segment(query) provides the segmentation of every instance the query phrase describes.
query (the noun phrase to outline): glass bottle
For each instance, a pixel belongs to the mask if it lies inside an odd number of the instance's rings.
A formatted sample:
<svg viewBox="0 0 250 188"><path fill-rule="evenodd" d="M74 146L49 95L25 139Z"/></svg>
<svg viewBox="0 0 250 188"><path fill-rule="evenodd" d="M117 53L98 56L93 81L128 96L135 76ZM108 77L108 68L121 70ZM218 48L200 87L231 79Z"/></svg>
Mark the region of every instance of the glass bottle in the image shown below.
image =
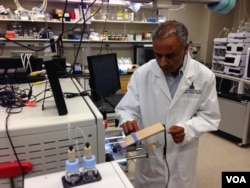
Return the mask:
<svg viewBox="0 0 250 188"><path fill-rule="evenodd" d="M129 9L125 8L124 13L124 20L128 20L129 19L129 15L128 10Z"/></svg>
<svg viewBox="0 0 250 188"><path fill-rule="evenodd" d="M120 7L119 5L117 12L117 20L124 20L124 15L122 9L121 5Z"/></svg>

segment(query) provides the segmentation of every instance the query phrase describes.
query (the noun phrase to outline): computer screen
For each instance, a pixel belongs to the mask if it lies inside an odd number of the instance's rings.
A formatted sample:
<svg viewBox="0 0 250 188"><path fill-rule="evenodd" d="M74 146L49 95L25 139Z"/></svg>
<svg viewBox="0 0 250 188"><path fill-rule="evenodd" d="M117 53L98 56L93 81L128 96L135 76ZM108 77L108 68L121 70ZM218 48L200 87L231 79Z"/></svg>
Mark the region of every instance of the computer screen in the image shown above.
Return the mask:
<svg viewBox="0 0 250 188"><path fill-rule="evenodd" d="M121 87L120 85L119 72L116 53L111 53L109 54L95 55L91 56L87 56L88 66L90 77L90 85L92 98L96 101L109 96L117 92Z"/></svg>
<svg viewBox="0 0 250 188"><path fill-rule="evenodd" d="M139 65L140 66L146 63L150 60L155 58L153 50L153 47L151 46L146 46L143 45L139 46L135 46L134 49L134 58L135 64Z"/></svg>

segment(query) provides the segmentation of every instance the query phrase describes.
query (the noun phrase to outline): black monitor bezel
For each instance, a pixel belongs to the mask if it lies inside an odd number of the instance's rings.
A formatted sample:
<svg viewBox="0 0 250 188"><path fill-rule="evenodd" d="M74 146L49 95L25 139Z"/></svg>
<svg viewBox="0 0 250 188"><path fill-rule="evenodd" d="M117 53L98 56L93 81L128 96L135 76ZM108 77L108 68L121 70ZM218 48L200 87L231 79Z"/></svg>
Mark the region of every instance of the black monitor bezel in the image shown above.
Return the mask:
<svg viewBox="0 0 250 188"><path fill-rule="evenodd" d="M149 61L149 60L154 59L155 59L153 48L153 46L151 45L147 46L143 45L135 45L134 48L134 60L135 64L136 64L140 66L141 66ZM142 52L144 53L141 53Z"/></svg>
<svg viewBox="0 0 250 188"><path fill-rule="evenodd" d="M93 100L96 101L100 100L109 96L116 93L117 91L121 89L118 64L117 61L117 54L115 53L111 53L107 54L95 55L87 56L88 65L90 80L89 80L91 91L91 95ZM105 83L107 87L110 82L105 82L106 78L106 74L110 76L110 71L105 70L97 71L93 68L100 64L100 68L106 63L107 66L107 62L104 60L111 59L112 59L112 65L114 70L118 70L112 72L113 76L112 82L113 80L114 82L114 86L104 91L102 89L100 86L100 83L102 87L103 87ZM99 73L101 72L102 74Z"/></svg>

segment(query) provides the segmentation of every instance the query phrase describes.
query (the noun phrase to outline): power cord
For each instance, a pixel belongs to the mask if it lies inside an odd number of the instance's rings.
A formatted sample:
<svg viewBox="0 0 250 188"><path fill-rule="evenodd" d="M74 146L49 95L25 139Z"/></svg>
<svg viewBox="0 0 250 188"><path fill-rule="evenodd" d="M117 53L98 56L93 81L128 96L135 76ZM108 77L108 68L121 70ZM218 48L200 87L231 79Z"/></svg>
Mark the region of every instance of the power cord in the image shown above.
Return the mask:
<svg viewBox="0 0 250 188"><path fill-rule="evenodd" d="M166 128L164 124L161 125L163 125L165 129L164 130L164 140L163 155L163 159L165 162L168 172L168 179L165 187L168 188L169 183L170 179L170 171L169 166L166 155L167 151L167 133Z"/></svg>
<svg viewBox="0 0 250 188"><path fill-rule="evenodd" d="M21 112L23 110L21 110L18 112L11 112L12 108L13 107L8 107L6 110L7 114L5 126L6 128L6 133L12 149L16 159L22 172L22 184L21 188L24 188L24 181L25 175L25 171L24 167L21 164L21 162L19 158L14 145L10 135L9 132L8 125L8 121L11 114L16 114ZM12 182L11 182L12 184L14 183Z"/></svg>
<svg viewBox="0 0 250 188"><path fill-rule="evenodd" d="M79 96L88 96L89 95L87 91L82 91L84 92L77 93L65 92L63 93L65 98L73 98Z"/></svg>

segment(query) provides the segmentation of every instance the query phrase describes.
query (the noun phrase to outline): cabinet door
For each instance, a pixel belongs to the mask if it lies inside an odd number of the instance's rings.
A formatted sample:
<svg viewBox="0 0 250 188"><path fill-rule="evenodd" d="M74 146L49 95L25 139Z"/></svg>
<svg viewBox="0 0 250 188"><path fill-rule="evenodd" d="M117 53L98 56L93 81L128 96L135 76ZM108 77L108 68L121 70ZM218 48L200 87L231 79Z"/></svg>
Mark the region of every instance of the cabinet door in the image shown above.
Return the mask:
<svg viewBox="0 0 250 188"><path fill-rule="evenodd" d="M242 139L244 133L244 129L246 118L248 118L248 115L246 114L247 106L246 104L225 99L219 98L219 103L221 115L221 121L219 126L219 130Z"/></svg>
<svg viewBox="0 0 250 188"><path fill-rule="evenodd" d="M126 93L127 91L127 87L130 77L130 75L124 75L120 76L120 82L121 86L120 93Z"/></svg>

